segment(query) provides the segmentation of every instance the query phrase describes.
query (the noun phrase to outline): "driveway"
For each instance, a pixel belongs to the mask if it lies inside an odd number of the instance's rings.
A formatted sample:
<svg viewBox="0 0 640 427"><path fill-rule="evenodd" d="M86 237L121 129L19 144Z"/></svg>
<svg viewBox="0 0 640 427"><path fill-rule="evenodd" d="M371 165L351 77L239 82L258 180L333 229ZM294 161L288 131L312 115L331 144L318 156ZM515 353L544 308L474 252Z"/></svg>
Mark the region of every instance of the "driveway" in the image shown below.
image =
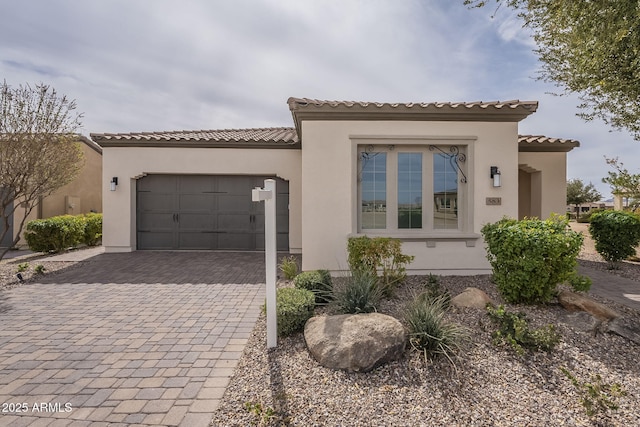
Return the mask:
<svg viewBox="0 0 640 427"><path fill-rule="evenodd" d="M207 426L210 421L259 315L264 292L264 255L259 253L163 252L135 252L123 254L102 254L82 262L77 266L43 278L40 283L22 286L0 293L0 425L25 426L55 425L66 426L162 425Z"/></svg>

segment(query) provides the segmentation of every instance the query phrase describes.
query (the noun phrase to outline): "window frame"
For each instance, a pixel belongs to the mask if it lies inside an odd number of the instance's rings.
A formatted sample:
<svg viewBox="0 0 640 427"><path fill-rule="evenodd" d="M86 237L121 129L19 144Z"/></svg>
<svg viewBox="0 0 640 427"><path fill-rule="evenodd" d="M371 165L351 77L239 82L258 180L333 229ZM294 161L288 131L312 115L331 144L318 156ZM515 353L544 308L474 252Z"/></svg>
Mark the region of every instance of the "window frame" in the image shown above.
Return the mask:
<svg viewBox="0 0 640 427"><path fill-rule="evenodd" d="M427 240L427 245L430 246L429 240L450 240L467 239L467 246L474 246L479 235L474 232L473 217L473 183L470 178L473 174L473 143L477 137L439 137L435 138L421 137L365 137L351 136L356 170L354 200L356 215L354 223L354 235L363 235L395 237L405 240ZM387 229L362 229L362 220L361 153L367 150L387 153ZM458 175L458 227L454 229L442 229L434 228L433 154L443 151L447 154L452 153L451 147L455 147L460 156ZM422 228L398 228L398 153L422 153L422 203L423 215ZM461 178L465 178L465 182L460 182Z"/></svg>

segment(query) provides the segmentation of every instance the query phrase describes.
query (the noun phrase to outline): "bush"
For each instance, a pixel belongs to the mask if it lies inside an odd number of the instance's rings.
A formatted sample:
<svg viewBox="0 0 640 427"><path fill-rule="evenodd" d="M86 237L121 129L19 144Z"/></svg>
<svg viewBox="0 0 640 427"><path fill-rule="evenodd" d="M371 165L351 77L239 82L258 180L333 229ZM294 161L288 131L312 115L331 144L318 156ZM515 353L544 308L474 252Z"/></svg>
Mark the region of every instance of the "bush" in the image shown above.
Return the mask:
<svg viewBox="0 0 640 427"><path fill-rule="evenodd" d="M576 273L570 277L568 281L569 284L575 292L588 292L592 284L592 279L587 276L580 275Z"/></svg>
<svg viewBox="0 0 640 427"><path fill-rule="evenodd" d="M590 211L580 215L580 216L577 220L578 223L590 223L592 216L597 213L602 212L607 210L604 208L595 208L590 210Z"/></svg>
<svg viewBox="0 0 640 427"><path fill-rule="evenodd" d="M299 289L305 289L313 292L315 296L315 301L317 305L326 304L332 300L333 292L332 280L330 274L327 270L315 270L299 273L293 280L294 286Z"/></svg>
<svg viewBox="0 0 640 427"><path fill-rule="evenodd" d="M383 293L378 284L378 278L369 271L363 270L351 271L351 276L340 281L334 285L334 298L332 302L333 311L342 314L349 314L368 313L376 311L379 301L383 298Z"/></svg>
<svg viewBox="0 0 640 427"><path fill-rule="evenodd" d="M567 220L563 217L555 216L547 220L529 219L519 221L505 218L495 223L485 225L481 231L487 246L487 256L493 270L493 278L502 296L507 302L532 304L549 301L553 297L557 285L566 281L574 274L578 256L584 237L579 233L569 230Z"/></svg>
<svg viewBox="0 0 640 427"><path fill-rule="evenodd" d="M640 217L633 213L622 211L609 211L601 212L593 215L590 223L589 230L595 242L595 247L598 253L613 266L618 262L636 254L636 248L640 242Z"/></svg>
<svg viewBox="0 0 640 427"><path fill-rule="evenodd" d="M508 345L520 355L524 355L525 349L551 351L560 340L560 336L556 333L553 325L548 325L542 328L531 330L526 320L526 316L522 313L515 313L507 312L502 305L496 308L488 305L487 312L491 320L498 325L498 330L493 334L494 344L499 345Z"/></svg>
<svg viewBox="0 0 640 427"><path fill-rule="evenodd" d="M84 237L85 223L81 216L64 215L43 219L30 221L26 226L25 237L29 249L36 252L61 252L69 248L74 247L81 243Z"/></svg>
<svg viewBox="0 0 640 427"><path fill-rule="evenodd" d="M412 300L404 309L403 318L408 326L409 342L412 348L423 353L426 360L443 354L453 364L452 356L461 350L461 344L469 337L466 329L459 325L444 321L444 315L449 305L449 300L444 294L433 298L427 293L422 293Z"/></svg>
<svg viewBox="0 0 640 427"><path fill-rule="evenodd" d="M84 221L84 233L83 237L82 242L88 246L97 246L101 242L102 234L102 222L103 218L102 214L96 213L83 214L80 218Z"/></svg>
<svg viewBox="0 0 640 427"><path fill-rule="evenodd" d="M307 320L312 317L315 305L315 299L314 294L310 291L302 289L290 288L281 288L276 290L277 322L278 336L286 336L302 330Z"/></svg>
<svg viewBox="0 0 640 427"><path fill-rule="evenodd" d="M297 260L295 256L291 255L291 256L282 258L281 262L278 266L283 275L286 280L293 280L298 273L298 269Z"/></svg>
<svg viewBox="0 0 640 427"><path fill-rule="evenodd" d="M348 239L348 261L351 271L367 271L376 276L380 272L382 273L381 282L381 287L386 295L391 295L396 284L403 281L406 276L406 271L405 266L415 259L413 256L402 254L400 239L378 237L374 238L370 238L366 236L361 237L353 237Z"/></svg>

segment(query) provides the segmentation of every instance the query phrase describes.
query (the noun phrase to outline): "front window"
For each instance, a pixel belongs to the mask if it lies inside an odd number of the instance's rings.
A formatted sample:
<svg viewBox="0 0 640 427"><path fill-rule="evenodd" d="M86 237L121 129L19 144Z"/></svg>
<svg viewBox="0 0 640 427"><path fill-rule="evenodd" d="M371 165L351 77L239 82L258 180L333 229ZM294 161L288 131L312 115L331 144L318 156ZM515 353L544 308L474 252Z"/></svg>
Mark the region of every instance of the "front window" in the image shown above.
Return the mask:
<svg viewBox="0 0 640 427"><path fill-rule="evenodd" d="M466 176L463 167L467 156L456 146L440 145L414 146L369 145L359 147L359 159L358 190L360 203L359 222L359 230L413 230L425 232L459 230L463 228L462 218L464 205L461 198L466 180Z"/></svg>

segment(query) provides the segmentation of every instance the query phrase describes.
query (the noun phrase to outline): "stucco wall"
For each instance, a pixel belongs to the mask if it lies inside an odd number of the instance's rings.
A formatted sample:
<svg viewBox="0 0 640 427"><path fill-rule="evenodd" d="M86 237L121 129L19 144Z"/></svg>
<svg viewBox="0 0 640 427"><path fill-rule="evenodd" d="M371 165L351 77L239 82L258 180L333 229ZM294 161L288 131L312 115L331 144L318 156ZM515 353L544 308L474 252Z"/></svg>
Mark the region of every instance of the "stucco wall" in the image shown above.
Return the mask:
<svg viewBox="0 0 640 427"><path fill-rule="evenodd" d="M524 152L519 154L518 161L520 165L525 165L528 170L534 169L536 172L531 175L533 180L540 180L539 187L543 190L535 194L531 202L531 208L537 216L539 211L539 218L548 218L552 213L563 214L566 212L566 153L562 152ZM533 181L531 185L536 185Z"/></svg>
<svg viewBox="0 0 640 427"><path fill-rule="evenodd" d="M361 121L304 121L302 125L302 242L304 270L325 268L335 272L348 270L346 248L347 238L358 234L357 157L357 146L373 140L377 143L408 145L450 144L467 145L466 169L468 180L466 191L472 194L472 205L467 207L472 215L469 229L457 236L445 233L413 234L416 238L404 239L403 251L416 257L409 267L409 274L432 272L443 274L476 274L490 271L479 229L485 224L506 216L516 217L518 210L518 164L517 123ZM498 166L502 174L502 187L494 188L490 176L490 166ZM501 197L501 205L486 205L486 197ZM383 232L374 233L368 231L367 235L388 235Z"/></svg>
<svg viewBox="0 0 640 427"><path fill-rule="evenodd" d="M299 253L302 247L301 236L301 190L300 150L292 149L252 149L206 148L106 147L103 151L103 243L107 252L128 252L136 249L136 184L136 179L148 174L195 174L218 175L274 175L289 181L290 200L289 227L290 252ZM118 185L116 191L110 191L109 187L112 177L118 177Z"/></svg>

